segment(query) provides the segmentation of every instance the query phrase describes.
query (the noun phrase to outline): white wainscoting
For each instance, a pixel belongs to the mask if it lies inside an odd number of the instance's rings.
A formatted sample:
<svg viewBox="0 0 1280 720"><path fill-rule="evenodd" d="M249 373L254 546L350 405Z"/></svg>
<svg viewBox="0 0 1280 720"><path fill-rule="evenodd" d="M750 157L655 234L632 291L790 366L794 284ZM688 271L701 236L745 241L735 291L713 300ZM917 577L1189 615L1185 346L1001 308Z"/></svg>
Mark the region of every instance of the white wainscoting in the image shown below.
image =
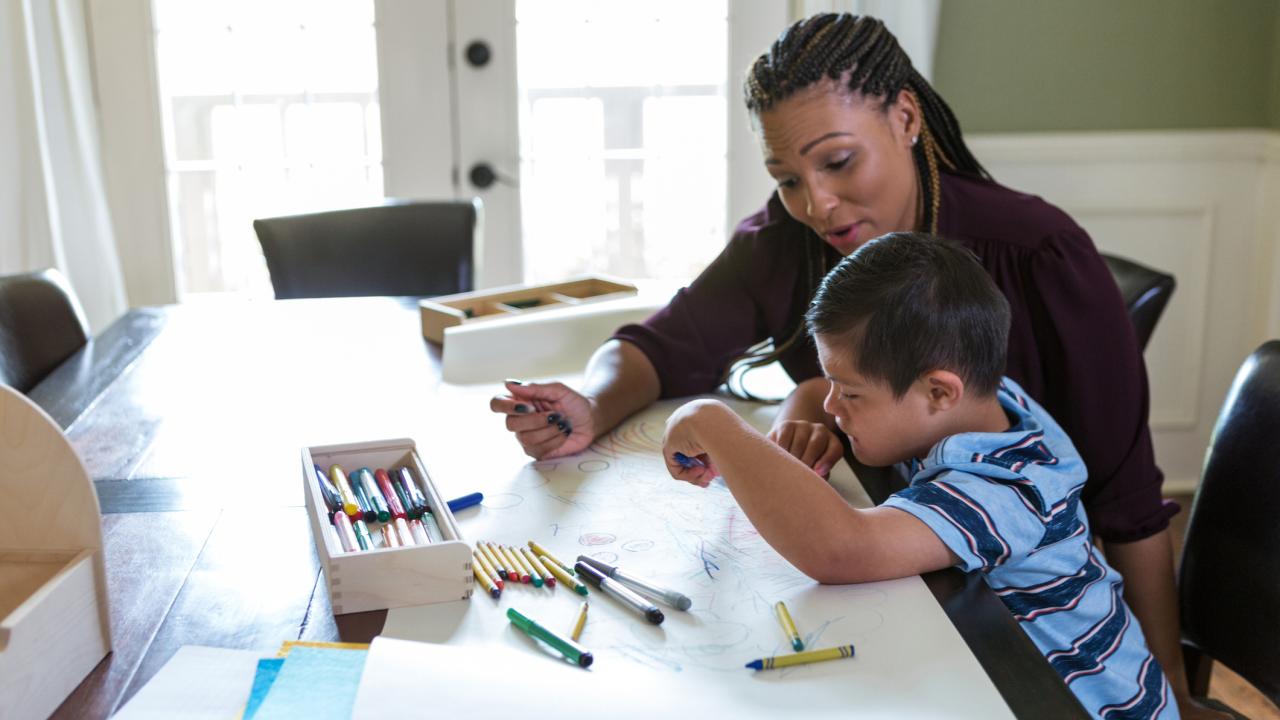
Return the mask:
<svg viewBox="0 0 1280 720"><path fill-rule="evenodd" d="M1001 184L1039 195L1065 210L1090 233L1100 250L1130 258L1175 275L1176 289L1145 353L1151 387L1150 421L1159 465L1166 474L1166 492L1189 492L1195 487L1216 416L1235 373L1245 357L1266 339L1280 336L1280 133L1269 131L1162 132L981 135L970 136L971 150Z"/></svg>

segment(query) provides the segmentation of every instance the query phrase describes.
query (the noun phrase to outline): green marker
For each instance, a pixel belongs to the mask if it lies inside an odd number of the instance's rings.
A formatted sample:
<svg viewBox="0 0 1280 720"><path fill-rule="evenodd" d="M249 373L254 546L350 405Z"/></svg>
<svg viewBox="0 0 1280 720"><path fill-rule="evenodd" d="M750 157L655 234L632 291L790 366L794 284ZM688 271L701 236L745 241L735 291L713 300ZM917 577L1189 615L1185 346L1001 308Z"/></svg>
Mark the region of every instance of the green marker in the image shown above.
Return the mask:
<svg viewBox="0 0 1280 720"><path fill-rule="evenodd" d="M362 483L357 480L352 483L360 509L362 518L367 522L373 522L377 520L377 514L368 496Z"/></svg>
<svg viewBox="0 0 1280 720"><path fill-rule="evenodd" d="M362 486L364 487L367 498L371 501L372 506L376 513L378 522L387 522L392 518L387 504L376 484L372 472L367 468L361 468L356 473Z"/></svg>
<svg viewBox="0 0 1280 720"><path fill-rule="evenodd" d="M585 668L591 665L593 661L592 654L571 640L564 638L545 628L534 621L524 616L513 608L508 608L507 615L510 621L529 636L544 642L581 667Z"/></svg>
<svg viewBox="0 0 1280 720"><path fill-rule="evenodd" d="M422 513L421 508L414 508L410 502L409 497L406 493L399 479L392 479L391 484L400 502L406 513L407 519L417 519L421 517Z"/></svg>
<svg viewBox="0 0 1280 720"><path fill-rule="evenodd" d="M366 523L361 519L356 519L353 524L356 537L361 550L373 549L374 545Z"/></svg>

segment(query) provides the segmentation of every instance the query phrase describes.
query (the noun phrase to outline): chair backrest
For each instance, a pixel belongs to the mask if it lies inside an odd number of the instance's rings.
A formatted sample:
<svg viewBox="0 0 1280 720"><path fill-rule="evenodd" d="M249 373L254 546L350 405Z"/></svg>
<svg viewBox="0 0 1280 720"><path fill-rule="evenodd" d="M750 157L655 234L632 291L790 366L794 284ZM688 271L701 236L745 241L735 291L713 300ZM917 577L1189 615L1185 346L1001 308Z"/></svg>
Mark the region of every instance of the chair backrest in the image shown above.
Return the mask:
<svg viewBox="0 0 1280 720"><path fill-rule="evenodd" d="M277 299L386 295L444 295L473 290L474 258L478 220L478 202L464 201L419 202L415 201L390 201L386 205L255 220L253 225L262 247Z"/></svg>
<svg viewBox="0 0 1280 720"><path fill-rule="evenodd" d="M25 394L61 363L86 344L89 334L87 323L73 291L63 275L54 269L37 272L0 276L0 382L10 386Z"/></svg>
<svg viewBox="0 0 1280 720"><path fill-rule="evenodd" d="M1173 276L1145 266L1128 259L1102 253L1102 257L1106 263L1121 292L1141 347L1144 350L1153 331L1177 284Z"/></svg>
<svg viewBox="0 0 1280 720"><path fill-rule="evenodd" d="M1200 483L1189 515L1179 577L1179 596L1184 641L1221 662L1280 704L1280 521L1276 520L1280 501L1280 340L1271 340L1255 351L1239 369L1219 415L1211 438Z"/></svg>

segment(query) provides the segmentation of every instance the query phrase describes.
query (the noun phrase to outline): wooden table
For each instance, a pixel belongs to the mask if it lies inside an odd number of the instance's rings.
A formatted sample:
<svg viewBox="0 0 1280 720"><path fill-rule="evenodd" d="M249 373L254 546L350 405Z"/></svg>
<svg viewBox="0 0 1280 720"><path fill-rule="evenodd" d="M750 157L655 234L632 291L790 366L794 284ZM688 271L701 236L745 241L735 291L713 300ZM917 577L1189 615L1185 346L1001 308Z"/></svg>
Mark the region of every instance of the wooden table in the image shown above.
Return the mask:
<svg viewBox="0 0 1280 720"><path fill-rule="evenodd" d="M414 299L365 298L268 302L224 301L130 311L29 394L64 428L95 481L102 510L114 650L61 706L56 717L105 718L121 706L185 643L270 651L289 638L367 642L381 630L385 611L333 617L303 506L296 452L305 445L407 435L427 447L446 421L431 413L440 374L440 348L421 339ZM1087 717L1082 708L981 578L950 570L926 575L926 582L1010 707L1020 717Z"/></svg>

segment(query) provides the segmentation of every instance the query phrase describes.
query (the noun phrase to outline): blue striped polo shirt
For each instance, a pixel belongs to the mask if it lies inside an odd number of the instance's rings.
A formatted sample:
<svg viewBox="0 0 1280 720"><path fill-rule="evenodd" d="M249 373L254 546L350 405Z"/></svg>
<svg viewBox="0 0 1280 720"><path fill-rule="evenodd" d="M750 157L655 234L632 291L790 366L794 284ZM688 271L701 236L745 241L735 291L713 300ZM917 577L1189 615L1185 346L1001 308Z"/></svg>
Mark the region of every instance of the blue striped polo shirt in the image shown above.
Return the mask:
<svg viewBox="0 0 1280 720"><path fill-rule="evenodd" d="M884 503L921 519L960 559L958 566L967 571L979 571L1086 709L1096 718L1178 718L1178 711L1163 671L1148 649L1141 628L1122 597L1123 580L1094 547L1080 495L1088 472L1071 442L1055 421L1012 380L1005 379L997 395L1013 426L1003 433L962 433L942 439L923 461L913 460L906 469L912 483Z"/></svg>

